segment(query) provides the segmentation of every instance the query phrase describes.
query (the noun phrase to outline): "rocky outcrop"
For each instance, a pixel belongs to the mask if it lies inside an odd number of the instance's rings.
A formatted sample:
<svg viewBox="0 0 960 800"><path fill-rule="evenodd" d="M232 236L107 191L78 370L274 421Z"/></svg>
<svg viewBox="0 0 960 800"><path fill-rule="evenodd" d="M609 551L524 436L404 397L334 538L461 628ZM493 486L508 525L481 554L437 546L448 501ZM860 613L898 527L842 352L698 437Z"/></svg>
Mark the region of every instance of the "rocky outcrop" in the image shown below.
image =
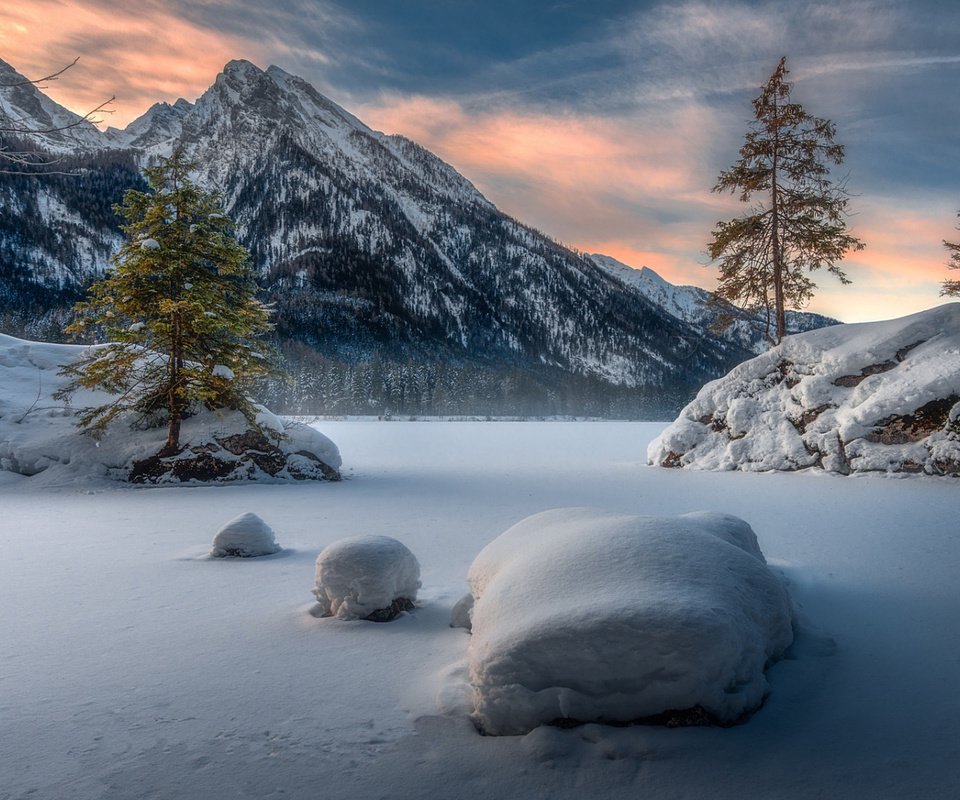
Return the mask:
<svg viewBox="0 0 960 800"><path fill-rule="evenodd" d="M960 303L953 303L897 320L834 327L790 337L769 352L740 365L722 379L708 384L648 449L649 462L663 467L751 471L790 470L817 467L843 474L868 471L915 473L960 477Z"/></svg>
<svg viewBox="0 0 960 800"><path fill-rule="evenodd" d="M282 447L283 439L272 442L260 431L248 429L242 432L185 447L176 455L165 457L157 455L133 462L128 479L132 483L213 482L270 478L304 480L328 480L339 481L341 477L337 469L323 461L316 453L302 449L290 452Z"/></svg>

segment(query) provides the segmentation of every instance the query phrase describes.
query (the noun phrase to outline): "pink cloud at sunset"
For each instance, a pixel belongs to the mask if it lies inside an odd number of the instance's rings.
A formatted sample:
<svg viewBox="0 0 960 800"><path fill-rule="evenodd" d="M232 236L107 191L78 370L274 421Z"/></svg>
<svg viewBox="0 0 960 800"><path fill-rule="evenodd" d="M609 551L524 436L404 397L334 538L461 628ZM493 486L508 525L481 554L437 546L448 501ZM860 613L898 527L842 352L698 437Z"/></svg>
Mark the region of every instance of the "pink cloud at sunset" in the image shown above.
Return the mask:
<svg viewBox="0 0 960 800"><path fill-rule="evenodd" d="M733 154L719 153L713 132L720 123L708 109L692 103L678 105L672 113L648 119L521 113L514 110L469 112L456 102L417 97L389 99L361 110L361 116L379 130L402 133L424 145L454 165L506 212L583 251L605 253L633 267L650 266L670 281L714 288L717 269L708 263L706 248L715 222L744 212L736 198L710 192L719 165ZM865 251L850 254L841 265L855 282L846 288L827 273L812 276L821 285L810 309L849 321L895 316L935 305L940 282L946 277L942 239L950 237L953 211L945 198L942 208L903 210L904 198L880 198L869 201L851 198L851 230L868 244Z"/></svg>
<svg viewBox="0 0 960 800"><path fill-rule="evenodd" d="M246 58L264 68L272 62L305 78L374 128L410 137L454 166L505 212L561 241L585 251L606 253L632 266L650 266L670 281L714 288L717 268L707 264L706 248L715 223L744 211L735 198L710 192L719 172L734 161L750 113L749 98L769 67L768 55L757 56L757 42L772 38L777 48L803 44L811 53L798 73L814 113L849 114L837 128L851 158L885 146L852 173L851 229L868 247L842 262L855 284L847 288L825 273L810 309L851 321L900 314L934 305L946 271L942 239L952 238L959 199L944 191L943 166L957 160L940 158L934 171L927 162L932 145L914 147L914 137L956 129L933 116L925 127L910 104L917 94L903 88L892 113L876 105L876 63L903 64L908 79L924 67L914 55L893 49L892 36L903 27L900 13L887 3L874 14L840 13L823 5L804 11L786 3L726 3L722 12L700 1L652 6L565 48L548 46L512 61L498 52L484 62L469 28L432 30L440 10L420 16L388 3L374 14L324 0L279 0L268 7L234 0L199 0L195 3L149 0L125 5L119 0L25 0L0 6L0 57L31 78L51 73L80 55L80 63L44 90L56 100L81 114L115 94L114 112L103 123L121 127L159 100L196 99L230 59ZM480 79L453 85L431 59L446 52L450 36L465 38L448 70L475 63ZM562 78L585 91L566 102L532 102L535 88L563 86ZM415 89L390 83L421 58L426 59ZM611 72L583 70L613 53L629 60ZM849 35L864 43L864 53L847 53ZM935 53L942 73L956 57ZM444 46L418 44L429 31ZM903 132L890 126L900 118L910 120ZM888 65L883 86L896 85ZM806 40L795 33L812 20ZM889 181L909 188L900 196ZM857 8L871 8L874 0L861 0ZM455 15L455 4L446 4L443 13ZM636 53L657 53L644 62ZM501 42L497 31L487 46Z"/></svg>
<svg viewBox="0 0 960 800"><path fill-rule="evenodd" d="M30 79L53 73L79 56L79 63L43 90L55 100L81 115L114 95L113 113L101 116L105 124L121 128L159 101L171 102L182 96L191 101L208 87L226 62L240 54L255 60L264 56L255 43L195 25L156 2L132 3L127 7L46 0L33 0L29 3L7 3L0 12L0 55Z"/></svg>
<svg viewBox="0 0 960 800"><path fill-rule="evenodd" d="M703 180L712 147L707 111L692 104L680 106L670 115L645 120L566 115L559 116L511 111L469 112L455 102L420 97L392 99L361 109L360 116L377 129L400 133L421 143L452 164L505 211L559 239L586 251L602 251L636 266L640 257L671 280L704 281L703 269L690 256L691 242L706 241L709 231L694 228L688 218L695 207L695 217L711 217L730 203L704 189Z"/></svg>

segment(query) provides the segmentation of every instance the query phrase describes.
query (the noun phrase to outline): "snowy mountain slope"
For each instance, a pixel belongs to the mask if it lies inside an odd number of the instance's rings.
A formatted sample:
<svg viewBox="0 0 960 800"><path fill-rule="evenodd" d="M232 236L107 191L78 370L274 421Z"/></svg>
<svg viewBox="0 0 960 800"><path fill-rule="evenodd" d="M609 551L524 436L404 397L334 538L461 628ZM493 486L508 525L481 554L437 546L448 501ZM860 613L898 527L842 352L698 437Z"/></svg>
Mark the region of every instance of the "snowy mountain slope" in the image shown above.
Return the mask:
<svg viewBox="0 0 960 800"><path fill-rule="evenodd" d="M687 285L675 285L667 281L649 267L633 268L609 256L601 254L588 254L589 259L626 285L636 289L644 296L666 311L708 333L718 320L720 314L708 305L712 293L699 287ZM720 336L758 354L764 352L770 345L764 334L766 323L764 316L759 312L754 314L741 313ZM839 321L819 314L787 310L786 315L788 333L793 334L837 324Z"/></svg>
<svg viewBox="0 0 960 800"><path fill-rule="evenodd" d="M119 148L134 148L146 150L163 146L181 135L183 120L187 113L193 109L193 105L181 97L173 104L162 102L156 103L146 112L123 129L108 127L104 134L112 146Z"/></svg>
<svg viewBox="0 0 960 800"><path fill-rule="evenodd" d="M48 151L59 153L75 153L79 150L99 150L104 146L102 133L92 123L54 102L24 76L17 72L11 65L0 59L0 127L14 131L35 131L31 138Z"/></svg>
<svg viewBox="0 0 960 800"><path fill-rule="evenodd" d="M681 398L708 378L720 374L746 355L738 343L722 342L657 307L587 260L499 212L465 177L414 142L376 132L300 79L274 66L264 71L245 61L232 61L194 104L157 105L124 131L101 134L102 153L132 153L142 164L180 143L199 164L203 182L222 193L228 211L238 224L238 235L251 251L269 299L276 304L278 329L284 340L299 342L323 359L353 363L380 358L396 363L471 363L501 375L514 368L540 382L571 374L599 386L640 387ZM57 276L75 290L104 268L106 260ZM115 235L88 231L73 238L97 241L102 251L115 245ZM29 267L42 283L43 269Z"/></svg>
<svg viewBox="0 0 960 800"><path fill-rule="evenodd" d="M952 303L899 319L832 327L787 337L779 346L735 368L729 375L706 386L648 451L649 462L663 466L746 471L793 470L814 466L844 474L861 471L908 472L960 476L960 303Z"/></svg>

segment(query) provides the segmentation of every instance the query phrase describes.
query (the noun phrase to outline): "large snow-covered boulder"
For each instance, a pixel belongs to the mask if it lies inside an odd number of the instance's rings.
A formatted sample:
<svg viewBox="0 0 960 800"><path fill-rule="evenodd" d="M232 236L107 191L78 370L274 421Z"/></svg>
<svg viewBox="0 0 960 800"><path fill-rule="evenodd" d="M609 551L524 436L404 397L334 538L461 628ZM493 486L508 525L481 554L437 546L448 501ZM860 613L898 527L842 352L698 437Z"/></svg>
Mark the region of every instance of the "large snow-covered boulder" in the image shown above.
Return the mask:
<svg viewBox="0 0 960 800"><path fill-rule="evenodd" d="M413 608L421 584L419 563L407 547L394 538L378 535L362 535L341 539L327 546L317 558L314 593L318 604L317 613L321 616L332 616L342 620L366 619L373 621L388 621Z"/></svg>
<svg viewBox="0 0 960 800"><path fill-rule="evenodd" d="M648 449L649 463L669 467L745 471L794 470L813 466L844 474L861 471L908 472L960 476L960 303L952 303L903 318L882 322L841 325L785 338L779 346L735 368L727 376L708 384Z"/></svg>
<svg viewBox="0 0 960 800"><path fill-rule="evenodd" d="M281 419L262 406L257 416L258 431L238 411L200 409L184 421L181 430L182 452L167 458L156 457L165 442L166 428L133 429L133 418L118 418L98 441L80 432L76 425L76 409L109 403L108 393L79 390L68 405L52 397L67 381L58 374L61 366L78 358L87 348L80 346L31 342L0 334L0 469L30 476L45 474L41 480L57 483L103 477L147 483L260 479L340 479L341 456L335 444L323 434L301 423Z"/></svg>
<svg viewBox="0 0 960 800"><path fill-rule="evenodd" d="M483 731L498 735L521 734L550 721L630 722L653 718L683 718L683 713L721 723L732 723L760 705L768 689L764 671L792 642L792 606L781 580L768 568L749 524L733 516L703 512L668 518L615 515L588 509L561 509L538 514L521 521L485 547L469 569L472 636L468 650L469 674L475 697L474 720ZM467 614L468 603L460 605L458 615Z"/></svg>
<svg viewBox="0 0 960 800"><path fill-rule="evenodd" d="M238 557L243 558L257 557L274 554L282 549L276 541L274 531L257 515L251 512L246 512L225 523L216 534L212 544L211 555L216 558Z"/></svg>

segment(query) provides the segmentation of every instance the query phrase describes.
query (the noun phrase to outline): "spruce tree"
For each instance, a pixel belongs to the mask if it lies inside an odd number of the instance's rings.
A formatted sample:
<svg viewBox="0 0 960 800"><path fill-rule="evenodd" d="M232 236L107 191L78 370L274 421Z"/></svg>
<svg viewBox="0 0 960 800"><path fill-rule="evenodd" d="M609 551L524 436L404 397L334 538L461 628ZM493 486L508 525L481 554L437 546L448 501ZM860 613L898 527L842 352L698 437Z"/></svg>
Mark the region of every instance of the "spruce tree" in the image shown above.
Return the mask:
<svg viewBox="0 0 960 800"><path fill-rule="evenodd" d="M116 210L127 222L122 228L127 237L105 278L91 288L89 298L75 307L77 318L65 331L77 335L91 331L109 341L61 371L74 379L59 394L67 399L79 388L106 390L115 396L109 403L82 411L78 425L97 436L120 414L133 411L137 424L167 423L167 440L159 455L172 455L179 452L181 421L202 406L240 410L255 427L256 408L246 394L251 381L272 371L273 353L255 338L270 330L269 310L255 298L257 287L246 250L234 239L231 220L223 213L218 196L203 191L189 176L196 169L179 149L155 167L145 170L151 192L129 190Z"/></svg>
<svg viewBox="0 0 960 800"><path fill-rule="evenodd" d="M825 268L845 285L851 282L837 264L848 250L862 250L864 243L847 232L845 221L849 196L843 184L830 181L830 165L841 165L845 149L834 141L835 127L831 121L810 116L799 104L790 101L791 84L786 81L788 72L784 56L754 102L754 118L740 150L740 159L728 170L721 172L713 191L737 193L741 202L753 204L749 212L733 220L718 222L708 249L711 259L719 261L720 273L717 295L724 300L767 312L767 336L777 344L786 334L785 307L801 308L812 297L816 286L807 273ZM776 335L769 332L772 313Z"/></svg>
<svg viewBox="0 0 960 800"><path fill-rule="evenodd" d="M952 243L945 240L943 243L950 254L950 260L948 263L948 268L953 269L960 269L960 243ZM943 283L940 294L947 296L960 296L960 279L956 280L947 279ZM957 228L960 229L960 224Z"/></svg>

